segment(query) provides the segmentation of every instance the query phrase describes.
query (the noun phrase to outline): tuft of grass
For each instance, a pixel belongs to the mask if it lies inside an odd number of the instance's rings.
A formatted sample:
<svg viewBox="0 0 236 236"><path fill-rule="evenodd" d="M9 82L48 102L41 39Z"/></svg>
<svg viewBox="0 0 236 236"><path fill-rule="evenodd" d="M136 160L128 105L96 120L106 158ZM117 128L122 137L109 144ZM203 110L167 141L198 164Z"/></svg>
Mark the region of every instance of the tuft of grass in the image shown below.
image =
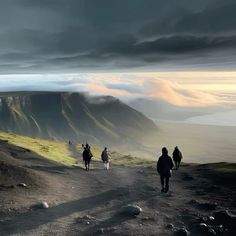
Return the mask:
<svg viewBox="0 0 236 236"><path fill-rule="evenodd" d="M71 155L65 143L58 141L39 139L41 138L32 138L24 136L13 134L12 133L0 132L0 139L6 139L12 144L25 148L29 149L33 151L39 155L63 165L70 166L76 164L77 160L73 157Z"/></svg>

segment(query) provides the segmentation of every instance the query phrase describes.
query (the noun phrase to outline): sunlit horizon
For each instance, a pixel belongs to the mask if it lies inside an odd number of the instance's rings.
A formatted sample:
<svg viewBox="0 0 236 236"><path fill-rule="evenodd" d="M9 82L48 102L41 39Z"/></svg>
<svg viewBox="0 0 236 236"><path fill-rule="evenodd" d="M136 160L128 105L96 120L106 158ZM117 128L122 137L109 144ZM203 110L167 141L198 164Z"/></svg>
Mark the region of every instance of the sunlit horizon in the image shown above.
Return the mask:
<svg viewBox="0 0 236 236"><path fill-rule="evenodd" d="M123 99L147 98L152 99L159 99L176 106L185 106L189 107L204 106L235 106L236 86L236 71L213 71L209 72L203 71L175 71L173 72L128 72L122 73L118 72L100 73L79 73L57 74L38 74L4 75L0 75L1 87L1 92L20 91L52 91L85 92L94 95L111 95Z"/></svg>

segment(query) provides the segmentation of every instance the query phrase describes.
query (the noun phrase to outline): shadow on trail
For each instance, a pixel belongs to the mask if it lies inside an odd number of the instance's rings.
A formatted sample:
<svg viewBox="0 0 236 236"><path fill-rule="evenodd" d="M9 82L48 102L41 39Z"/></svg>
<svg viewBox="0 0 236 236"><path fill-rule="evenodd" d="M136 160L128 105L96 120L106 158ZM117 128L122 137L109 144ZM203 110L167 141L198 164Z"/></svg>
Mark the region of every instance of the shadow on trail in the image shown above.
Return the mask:
<svg viewBox="0 0 236 236"><path fill-rule="evenodd" d="M49 223L54 221L59 218L68 216L76 212L87 210L90 210L96 207L106 205L109 201L117 199L122 198L129 193L129 190L125 188L119 188L111 190L93 196L73 201L60 204L60 205L52 207L48 209L42 210L29 211L25 213L20 214L9 220L3 221L0 224L0 235L7 235L17 233L22 233L28 230L31 230L41 225ZM135 201L146 200L149 198L154 196L154 194L150 195L150 193L148 194L137 198L136 194L127 201L123 203L126 204L131 203Z"/></svg>
<svg viewBox="0 0 236 236"><path fill-rule="evenodd" d="M57 174L64 174L66 171L67 170L70 168L66 166L54 165L56 166L45 166L39 165L35 165L33 166L27 167L38 171L40 171L47 172Z"/></svg>

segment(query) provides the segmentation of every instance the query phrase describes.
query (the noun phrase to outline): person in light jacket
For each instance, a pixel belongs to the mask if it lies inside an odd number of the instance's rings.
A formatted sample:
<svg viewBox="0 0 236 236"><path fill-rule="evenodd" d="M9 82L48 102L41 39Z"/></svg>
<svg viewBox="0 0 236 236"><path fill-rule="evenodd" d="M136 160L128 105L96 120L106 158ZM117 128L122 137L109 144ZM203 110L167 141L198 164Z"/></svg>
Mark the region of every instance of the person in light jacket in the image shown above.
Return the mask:
<svg viewBox="0 0 236 236"><path fill-rule="evenodd" d="M105 147L101 154L101 158L104 164L104 169L108 170L110 168L110 164L111 158L110 153L108 151L107 147Z"/></svg>

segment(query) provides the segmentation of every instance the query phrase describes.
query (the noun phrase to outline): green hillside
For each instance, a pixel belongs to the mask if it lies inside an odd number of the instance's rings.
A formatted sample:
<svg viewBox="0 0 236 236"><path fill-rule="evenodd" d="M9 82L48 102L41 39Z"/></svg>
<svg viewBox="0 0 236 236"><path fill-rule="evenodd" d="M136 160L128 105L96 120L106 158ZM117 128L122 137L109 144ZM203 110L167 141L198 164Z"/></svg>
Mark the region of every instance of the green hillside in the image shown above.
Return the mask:
<svg viewBox="0 0 236 236"><path fill-rule="evenodd" d="M70 151L69 145L67 143L59 141L48 140L37 138L33 138L16 134L4 132L0 132L0 140L6 140L10 143L33 151L43 157L49 160L54 161L60 164L68 166L74 166L83 167L83 163L81 159L76 158ZM146 159L145 160L137 157L127 156L121 154L111 150L112 161L112 165L116 165L130 167L142 167L155 166L155 163ZM93 160L101 161L101 155L102 149L93 145L92 144L91 148L93 155ZM81 143L74 144L78 154L82 155L83 150Z"/></svg>
<svg viewBox="0 0 236 236"><path fill-rule="evenodd" d="M67 147L67 144L63 142L59 141L48 140L37 138L32 138L25 136L13 134L12 133L0 132L0 139L4 140L8 140L9 143L31 150L44 157L47 159L51 160L64 165L70 166L77 163L76 159L72 156Z"/></svg>
<svg viewBox="0 0 236 236"><path fill-rule="evenodd" d="M139 142L144 136L157 131L156 125L141 113L131 108L117 99L111 96L99 97L89 97L79 93L48 92L48 93L31 92L25 93L3 94L0 99L0 129L5 131L33 137L50 138L58 140L67 140L69 139L82 142L88 141L97 144L107 145L116 144L120 144L130 142Z"/></svg>

